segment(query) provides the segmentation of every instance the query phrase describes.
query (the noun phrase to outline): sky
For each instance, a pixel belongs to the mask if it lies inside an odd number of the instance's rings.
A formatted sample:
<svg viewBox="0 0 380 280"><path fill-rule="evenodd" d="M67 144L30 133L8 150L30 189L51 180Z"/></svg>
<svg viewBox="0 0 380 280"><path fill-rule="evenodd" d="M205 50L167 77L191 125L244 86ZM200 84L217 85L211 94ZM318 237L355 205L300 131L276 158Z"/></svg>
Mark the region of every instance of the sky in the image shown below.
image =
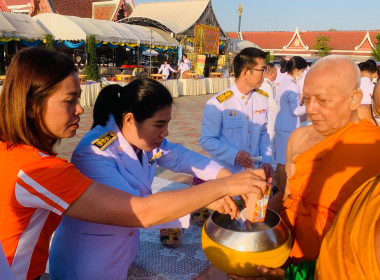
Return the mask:
<svg viewBox="0 0 380 280"><path fill-rule="evenodd" d="M339 30L373 30L380 29L380 1L377 0L283 0L211 0L214 12L220 25L225 32L237 31L239 19L237 10L241 3L243 9L241 21L241 31L293 31L298 27L300 31L327 30L331 28ZM181 1L179 0L134 0L135 5L142 3L160 2ZM172 15L179 18L181 15Z"/></svg>

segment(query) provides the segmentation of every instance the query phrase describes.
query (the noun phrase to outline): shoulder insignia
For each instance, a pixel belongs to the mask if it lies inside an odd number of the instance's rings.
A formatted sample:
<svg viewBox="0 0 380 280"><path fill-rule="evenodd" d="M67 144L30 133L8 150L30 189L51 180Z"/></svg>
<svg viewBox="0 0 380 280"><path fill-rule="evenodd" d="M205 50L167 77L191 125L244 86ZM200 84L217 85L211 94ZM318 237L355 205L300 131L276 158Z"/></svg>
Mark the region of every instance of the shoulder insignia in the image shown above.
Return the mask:
<svg viewBox="0 0 380 280"><path fill-rule="evenodd" d="M296 84L298 83L294 80L292 79L291 79L292 82Z"/></svg>
<svg viewBox="0 0 380 280"><path fill-rule="evenodd" d="M104 134L100 137L92 141L91 144L95 145L97 147L101 150L104 151L117 137L116 133L112 131L108 131L108 132Z"/></svg>
<svg viewBox="0 0 380 280"><path fill-rule="evenodd" d="M222 103L227 100L233 96L233 92L230 90L227 91L217 96L216 99L220 102L218 103Z"/></svg>
<svg viewBox="0 0 380 280"><path fill-rule="evenodd" d="M270 81L268 80L266 80L269 85L271 85Z"/></svg>
<svg viewBox="0 0 380 280"><path fill-rule="evenodd" d="M260 89L256 89L255 91L260 94L268 98L269 96L270 95L266 92Z"/></svg>
<svg viewBox="0 0 380 280"><path fill-rule="evenodd" d="M163 154L162 151L157 152L154 156L153 154L152 158L149 160L149 166L153 165L156 161L157 163L157 160L161 158Z"/></svg>

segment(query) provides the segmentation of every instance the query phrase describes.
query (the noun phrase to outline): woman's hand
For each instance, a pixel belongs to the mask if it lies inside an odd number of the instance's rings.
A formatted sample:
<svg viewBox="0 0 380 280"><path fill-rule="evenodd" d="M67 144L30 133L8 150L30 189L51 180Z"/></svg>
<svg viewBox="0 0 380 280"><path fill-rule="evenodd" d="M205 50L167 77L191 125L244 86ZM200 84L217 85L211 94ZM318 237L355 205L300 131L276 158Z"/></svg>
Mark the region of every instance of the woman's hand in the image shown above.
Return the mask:
<svg viewBox="0 0 380 280"><path fill-rule="evenodd" d="M259 273L262 273L258 276L252 277L239 276L230 274L226 274L229 279L238 280L266 280L270 279L275 280L285 280L285 270L281 268L269 268L265 266L258 266L257 269Z"/></svg>
<svg viewBox="0 0 380 280"><path fill-rule="evenodd" d="M222 214L229 214L231 217L231 219L235 219L233 218L237 217L239 211L234 199L233 198L229 196L225 196L225 197L218 200L206 206L208 209L216 211Z"/></svg>
<svg viewBox="0 0 380 280"><path fill-rule="evenodd" d="M257 199L261 199L261 198L267 189L266 175L263 169L257 169L253 170L246 170L241 172L218 180L222 185L227 188L227 194L230 196L237 196L242 194L253 193L257 194Z"/></svg>

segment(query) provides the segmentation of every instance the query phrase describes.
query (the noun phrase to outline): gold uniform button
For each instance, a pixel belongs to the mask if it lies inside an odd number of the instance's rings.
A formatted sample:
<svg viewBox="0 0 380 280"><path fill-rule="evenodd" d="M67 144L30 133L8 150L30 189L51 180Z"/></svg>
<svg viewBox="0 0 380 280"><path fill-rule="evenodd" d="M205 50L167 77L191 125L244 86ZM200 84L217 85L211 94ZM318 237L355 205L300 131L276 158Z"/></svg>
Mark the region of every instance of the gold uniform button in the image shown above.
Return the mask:
<svg viewBox="0 0 380 280"><path fill-rule="evenodd" d="M246 101L245 104L246 105L249 103Z"/></svg>
<svg viewBox="0 0 380 280"><path fill-rule="evenodd" d="M250 133L250 130L248 130L248 133Z"/></svg>
<svg viewBox="0 0 380 280"><path fill-rule="evenodd" d="M246 118L249 119L249 116L247 114Z"/></svg>
<svg viewBox="0 0 380 280"><path fill-rule="evenodd" d="M245 99L245 96L241 96L241 99Z"/></svg>
<svg viewBox="0 0 380 280"><path fill-rule="evenodd" d="M251 145L249 145L249 148L251 148Z"/></svg>

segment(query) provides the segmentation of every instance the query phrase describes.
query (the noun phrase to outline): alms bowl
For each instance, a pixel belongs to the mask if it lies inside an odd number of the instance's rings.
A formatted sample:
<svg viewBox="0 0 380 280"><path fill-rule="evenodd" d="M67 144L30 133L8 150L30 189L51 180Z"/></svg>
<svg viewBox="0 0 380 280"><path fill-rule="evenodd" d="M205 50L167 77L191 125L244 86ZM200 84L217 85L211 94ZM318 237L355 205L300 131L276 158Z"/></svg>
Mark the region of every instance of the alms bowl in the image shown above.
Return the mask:
<svg viewBox="0 0 380 280"><path fill-rule="evenodd" d="M277 213L268 208L264 222L250 223L248 227L243 227L238 224L236 220L231 220L230 216L214 212L204 224L202 232L202 247L205 254L211 263L226 273L230 273L242 276L257 276L257 265L264 265L271 268L276 268L282 266L288 258L291 248L292 241L290 232L288 228Z"/></svg>

